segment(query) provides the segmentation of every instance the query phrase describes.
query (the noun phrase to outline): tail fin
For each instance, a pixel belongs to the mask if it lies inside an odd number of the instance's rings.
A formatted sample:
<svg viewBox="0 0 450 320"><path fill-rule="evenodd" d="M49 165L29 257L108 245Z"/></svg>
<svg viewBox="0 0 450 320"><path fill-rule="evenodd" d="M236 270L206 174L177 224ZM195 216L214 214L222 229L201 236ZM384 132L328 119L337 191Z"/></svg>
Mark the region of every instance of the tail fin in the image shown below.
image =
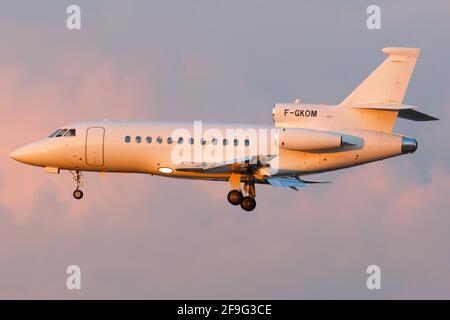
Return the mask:
<svg viewBox="0 0 450 320"><path fill-rule="evenodd" d="M340 104L352 107L360 105L380 105L384 104L395 105L401 105L421 49L417 48L395 48L391 47L382 49L383 52L389 55L387 59L368 77Z"/></svg>

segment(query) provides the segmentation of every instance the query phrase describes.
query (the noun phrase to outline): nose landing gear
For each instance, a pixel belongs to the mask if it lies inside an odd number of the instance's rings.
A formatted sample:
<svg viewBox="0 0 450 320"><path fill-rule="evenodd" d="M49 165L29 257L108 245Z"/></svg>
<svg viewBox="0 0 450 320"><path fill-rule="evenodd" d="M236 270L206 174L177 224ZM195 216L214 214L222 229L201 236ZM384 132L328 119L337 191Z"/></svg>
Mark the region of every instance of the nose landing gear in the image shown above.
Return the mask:
<svg viewBox="0 0 450 320"><path fill-rule="evenodd" d="M73 194L74 198L78 200L82 198L83 196L83 192L81 190L77 189L73 192Z"/></svg>
<svg viewBox="0 0 450 320"><path fill-rule="evenodd" d="M71 173L74 178L74 179L76 182L76 188L73 193L73 197L78 200L82 199L83 195L83 193L80 189L84 184L84 178L81 172L77 170L75 171L70 171L72 170L68 171Z"/></svg>

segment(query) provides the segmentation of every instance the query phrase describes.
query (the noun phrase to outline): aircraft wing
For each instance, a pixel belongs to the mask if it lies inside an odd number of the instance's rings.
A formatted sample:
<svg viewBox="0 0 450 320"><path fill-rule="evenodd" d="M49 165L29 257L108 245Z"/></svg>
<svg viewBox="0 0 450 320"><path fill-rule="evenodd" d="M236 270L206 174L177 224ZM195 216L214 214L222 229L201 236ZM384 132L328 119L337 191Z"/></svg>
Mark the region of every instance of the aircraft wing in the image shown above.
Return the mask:
<svg viewBox="0 0 450 320"><path fill-rule="evenodd" d="M207 173L236 173L252 171L255 176L258 180L257 183L268 184L277 187L288 187L296 191L308 184L324 183L328 183L330 182L310 181L301 179L298 177L270 177L270 174L265 175L261 169L270 168L269 161L276 157L276 155L272 155L270 156L253 156L240 159L235 159L221 163L195 163L189 162L183 163L176 167L176 171Z"/></svg>
<svg viewBox="0 0 450 320"><path fill-rule="evenodd" d="M213 173L233 173L246 172L250 169L254 169L254 170L266 167L270 167L269 161L270 161L276 157L276 155L259 155L257 156L251 156L242 158L234 159L219 163L200 163L188 162L182 163L175 168L178 171L190 172Z"/></svg>
<svg viewBox="0 0 450 320"><path fill-rule="evenodd" d="M276 177L272 178L267 178L266 181L269 184L276 187L288 187L294 190L298 191L299 188L303 188L306 184L325 183L330 183L328 182L311 181L300 179L299 177L289 178Z"/></svg>

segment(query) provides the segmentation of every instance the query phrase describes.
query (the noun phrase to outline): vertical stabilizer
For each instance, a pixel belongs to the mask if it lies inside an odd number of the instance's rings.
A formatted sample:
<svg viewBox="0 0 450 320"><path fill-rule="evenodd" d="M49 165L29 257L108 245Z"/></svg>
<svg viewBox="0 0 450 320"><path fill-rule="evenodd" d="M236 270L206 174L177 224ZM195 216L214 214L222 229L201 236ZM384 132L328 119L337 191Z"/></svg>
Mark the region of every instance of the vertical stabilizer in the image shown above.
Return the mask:
<svg viewBox="0 0 450 320"><path fill-rule="evenodd" d="M420 52L420 48L400 48L390 47L382 49L383 52L389 55L387 59L354 90L341 104L343 106L374 105L388 104L391 105L401 105L413 72L416 62Z"/></svg>

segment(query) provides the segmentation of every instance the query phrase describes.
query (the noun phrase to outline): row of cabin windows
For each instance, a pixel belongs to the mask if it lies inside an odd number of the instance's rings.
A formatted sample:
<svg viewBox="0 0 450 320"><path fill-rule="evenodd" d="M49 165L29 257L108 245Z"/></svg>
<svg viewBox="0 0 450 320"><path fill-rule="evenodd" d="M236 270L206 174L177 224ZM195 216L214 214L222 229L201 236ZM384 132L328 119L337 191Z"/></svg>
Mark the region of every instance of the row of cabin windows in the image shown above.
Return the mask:
<svg viewBox="0 0 450 320"><path fill-rule="evenodd" d="M220 141L216 138L214 138L210 141L213 145L217 145ZM156 143L161 144L163 143L163 139L160 135L156 139ZM152 142L152 137L148 136L147 136L145 140L147 144L153 143ZM172 144L175 140L171 137L168 137L166 141L168 144ZM180 136L177 140L178 145L179 144L183 144L184 142L184 138ZM135 137L135 142L137 143L141 143L142 139L139 135ZM124 140L127 144L131 142L131 138L130 136L126 136ZM234 138L233 142L233 146L238 146L239 144L239 140ZM245 146L249 146L250 144L250 140L245 138L244 142ZM222 142L223 146L228 145L228 139L223 139ZM200 141L201 145L205 145L206 143L206 139L202 138ZM189 144L194 144L194 138L189 138L188 141Z"/></svg>

